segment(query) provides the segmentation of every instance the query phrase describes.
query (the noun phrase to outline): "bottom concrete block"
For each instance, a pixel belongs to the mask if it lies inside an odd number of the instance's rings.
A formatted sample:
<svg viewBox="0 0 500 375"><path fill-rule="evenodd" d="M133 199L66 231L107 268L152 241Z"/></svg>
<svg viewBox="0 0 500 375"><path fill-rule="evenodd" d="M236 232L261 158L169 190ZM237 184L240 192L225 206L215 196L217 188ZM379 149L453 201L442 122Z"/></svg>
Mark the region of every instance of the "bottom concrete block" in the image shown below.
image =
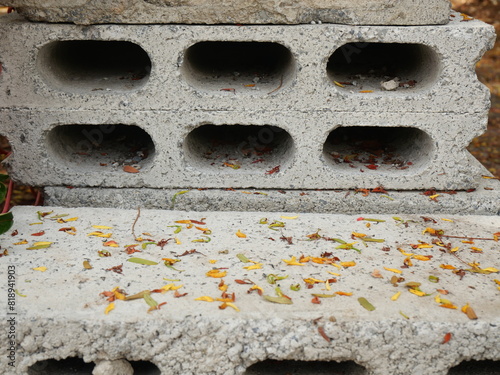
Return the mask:
<svg viewBox="0 0 500 375"><path fill-rule="evenodd" d="M196 212L97 208L17 207L12 210L16 221L10 233L0 236L2 273L1 302L6 309L0 326L7 338L1 340L0 372L6 374L42 373L51 361L74 357L99 364L96 369L138 363L153 364L161 374L276 374L281 372L326 374L340 367L355 374L446 374L462 361L478 360L500 361L499 244L500 218L496 216L422 215L341 215L282 212Z"/></svg>

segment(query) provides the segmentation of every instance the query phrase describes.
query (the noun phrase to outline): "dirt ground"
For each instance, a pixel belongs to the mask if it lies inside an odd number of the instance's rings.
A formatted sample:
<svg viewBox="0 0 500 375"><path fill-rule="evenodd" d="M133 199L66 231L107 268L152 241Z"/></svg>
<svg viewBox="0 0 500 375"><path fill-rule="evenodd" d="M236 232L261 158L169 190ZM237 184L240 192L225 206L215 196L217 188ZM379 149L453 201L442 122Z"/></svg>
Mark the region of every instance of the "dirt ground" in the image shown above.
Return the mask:
<svg viewBox="0 0 500 375"><path fill-rule="evenodd" d="M490 90L492 94L492 107L489 116L488 130L485 134L473 140L468 149L488 170L496 176L500 178L500 38L498 38L496 43L494 49L486 53L482 60L477 65L477 73L479 78ZM454 9L486 22L495 26L497 32L500 36L500 0L451 0ZM17 186L14 191L12 204L31 204L34 202L36 191L26 186ZM9 145L5 137L0 134L0 160L2 160L10 150ZM0 165L0 174L5 172Z"/></svg>

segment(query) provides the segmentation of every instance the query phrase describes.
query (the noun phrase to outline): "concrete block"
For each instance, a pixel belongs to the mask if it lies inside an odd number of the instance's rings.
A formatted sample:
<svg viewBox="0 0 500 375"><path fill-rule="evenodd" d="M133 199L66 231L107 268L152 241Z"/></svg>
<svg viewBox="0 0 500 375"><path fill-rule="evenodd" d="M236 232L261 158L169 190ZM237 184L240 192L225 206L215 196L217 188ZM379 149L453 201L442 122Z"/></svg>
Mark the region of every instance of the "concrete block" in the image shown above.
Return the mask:
<svg viewBox="0 0 500 375"><path fill-rule="evenodd" d="M413 25L444 24L448 22L450 4L449 0L422 0L417 2L410 0L398 0L387 2L376 0L353 1L341 0L304 0L300 1L256 0L241 1L235 0L227 0L223 2L212 0L73 0L54 0L41 2L36 0L4 0L5 4L15 7L17 11L31 20L46 22L73 22L79 24L114 23L126 23L145 24L149 23L190 24L292 24L316 22L353 24L354 25Z"/></svg>
<svg viewBox="0 0 500 375"><path fill-rule="evenodd" d="M402 114L418 112L477 113L485 117L489 107L489 90L477 80L474 67L484 52L493 46L495 36L494 27L475 20L463 23L460 14L454 13L454 20L447 25L414 27L322 25L251 26L127 25L97 25L88 27L69 24L29 23L11 14L0 19L0 53L3 70L0 76L0 106L6 108L89 110L233 111L237 113L247 111L273 112L294 110L305 112L397 112ZM394 91L386 91L381 84L395 78L400 79L400 86Z"/></svg>
<svg viewBox="0 0 500 375"><path fill-rule="evenodd" d="M274 212L283 212L287 211L321 213L336 213L353 215L368 212L375 214L390 214L394 212L409 214L495 215L500 215L500 181L481 178L478 188L473 191L436 191L436 194L422 191L395 191L379 192L356 190L310 190L244 189L187 189L115 188L63 187L49 186L44 188L44 201L46 205L69 207L100 207L130 209L140 208L191 211L251 211L260 210Z"/></svg>
<svg viewBox="0 0 500 375"><path fill-rule="evenodd" d="M474 115L412 113L411 117L387 112L284 112L162 111L123 111L4 110L0 112L1 133L6 134L13 147L13 155L6 160L13 178L33 186L130 187L186 189L191 188L323 189L385 188L395 190L441 189L447 190L476 188L479 183L478 177L488 172L465 150L473 138L485 131L486 123ZM134 166L136 173L124 170L125 166Z"/></svg>
<svg viewBox="0 0 500 375"><path fill-rule="evenodd" d="M443 375L463 361L482 360L500 361L500 325L496 269L500 267L494 235L500 226L500 217L433 215L424 219L418 215L353 216L283 212L234 213L131 210L43 207L42 211L50 213L39 219L37 213L41 207L17 207L13 209L17 234L0 235L1 248L9 253L1 258L2 275L12 275L0 287L2 305L6 306L11 292L12 328L6 318L0 322L2 332L15 331L11 351L7 340L0 340L0 351L14 355L11 367L6 354L0 357L2 374L25 374L43 360L79 357L86 362L126 360L153 362L164 375L211 374L254 374L269 361L300 361L311 369L321 363L346 362L359 373L382 375L418 374ZM116 287L127 297L148 290L150 299L116 300L111 308L108 299ZM291 304L272 303L263 296L276 297L276 287L291 299ZM176 221L202 220L210 235ZM342 249L334 238L356 243L353 249ZM51 242L48 248L26 250L38 241ZM157 264L147 265L130 262L132 257L147 259ZM359 298L365 298L375 309L370 311L360 304ZM139 253L127 254L125 247L135 243ZM294 255L304 266L287 265ZM431 235L429 228L443 231L440 238ZM257 291L247 292L255 285L262 288L262 297ZM164 258L176 263L171 268L164 266ZM148 311L154 303L163 304L160 309ZM107 238L88 235L100 230ZM144 247L134 239L139 235L144 237ZM233 306L216 298L234 299ZM213 303L197 299L203 296L213 298ZM118 247L105 246L106 241L115 241ZM75 234L60 229L73 226ZM107 251L110 256L100 257L98 251ZM461 241L477 237L471 245ZM44 234L35 238L32 234L41 230ZM108 229L95 229L95 225L112 227ZM364 222L360 217L379 220ZM211 242L192 242L208 238ZM459 248L454 254L446 249ZM371 238L385 242L368 242ZM270 226L275 221L279 230Z"/></svg>

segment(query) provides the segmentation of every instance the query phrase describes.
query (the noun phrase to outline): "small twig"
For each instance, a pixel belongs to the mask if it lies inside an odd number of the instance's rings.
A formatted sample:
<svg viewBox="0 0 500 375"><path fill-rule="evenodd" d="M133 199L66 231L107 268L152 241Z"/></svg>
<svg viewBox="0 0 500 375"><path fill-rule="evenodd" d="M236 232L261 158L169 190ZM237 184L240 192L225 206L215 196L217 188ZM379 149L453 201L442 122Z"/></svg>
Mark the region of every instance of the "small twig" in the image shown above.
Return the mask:
<svg viewBox="0 0 500 375"><path fill-rule="evenodd" d="M493 238L477 238L473 237L459 236L443 235L440 237L452 238L459 239L476 240L491 240L495 241L495 239Z"/></svg>
<svg viewBox="0 0 500 375"><path fill-rule="evenodd" d="M282 87L283 81L283 75L281 75L279 86L273 90L267 93L267 95L269 95L277 91Z"/></svg>
<svg viewBox="0 0 500 375"><path fill-rule="evenodd" d="M137 215L132 226L132 233L134 237L135 240L137 237L135 233L135 226L140 216L140 207L138 207L138 210Z"/></svg>
<svg viewBox="0 0 500 375"><path fill-rule="evenodd" d="M41 203L42 199L42 195L41 190L38 190L36 196L35 203L34 201L34 206L39 206Z"/></svg>

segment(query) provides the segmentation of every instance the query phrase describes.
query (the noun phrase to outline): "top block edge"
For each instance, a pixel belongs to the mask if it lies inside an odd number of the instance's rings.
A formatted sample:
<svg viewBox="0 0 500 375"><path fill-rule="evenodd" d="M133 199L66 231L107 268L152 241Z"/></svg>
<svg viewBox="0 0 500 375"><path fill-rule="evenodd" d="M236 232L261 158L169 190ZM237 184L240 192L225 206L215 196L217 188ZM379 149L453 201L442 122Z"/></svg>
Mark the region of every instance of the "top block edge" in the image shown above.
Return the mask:
<svg viewBox="0 0 500 375"><path fill-rule="evenodd" d="M123 24L294 24L327 23L355 25L397 25L401 26L436 25L448 23L452 4L448 0L303 0L299 2L292 0L111 0L46 0L42 2L38 0L5 0L4 5L13 7L22 15L31 21L72 23L85 25L114 23Z"/></svg>

